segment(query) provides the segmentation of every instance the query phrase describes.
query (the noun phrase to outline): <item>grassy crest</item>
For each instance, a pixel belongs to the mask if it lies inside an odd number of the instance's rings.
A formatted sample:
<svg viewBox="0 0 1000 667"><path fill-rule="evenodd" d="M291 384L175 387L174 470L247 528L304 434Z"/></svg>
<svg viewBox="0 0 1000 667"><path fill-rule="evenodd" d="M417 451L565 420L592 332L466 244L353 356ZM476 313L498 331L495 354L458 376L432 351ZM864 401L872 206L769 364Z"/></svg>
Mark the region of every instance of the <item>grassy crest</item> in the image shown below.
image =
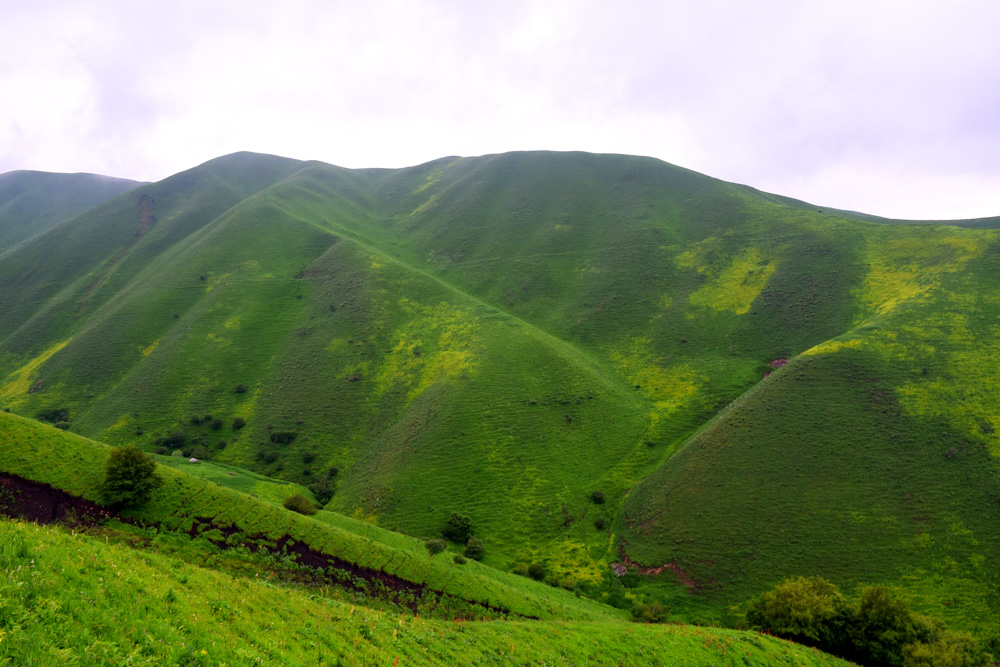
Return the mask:
<svg viewBox="0 0 1000 667"><path fill-rule="evenodd" d="M151 451L166 439L204 457L306 487L336 474L336 492L326 507L361 523L436 538L452 511L468 515L486 547L485 564L505 570L540 562L554 583L601 597L614 594L609 564L627 560L649 572L628 595L662 597L682 616L737 621L744 602L786 575L822 575L849 589L867 582L888 582L915 597L924 609L988 633L1000 615L995 536L1000 533L996 377L998 238L987 219L961 227L909 224L832 211L725 183L651 159L571 153L519 153L475 158L449 158L402 170L355 170L249 154L229 155L106 203L0 256L0 406L29 417L66 408L68 430L113 444L135 442Z"/></svg>
<svg viewBox="0 0 1000 667"><path fill-rule="evenodd" d="M24 241L64 222L103 202L140 185L134 181L90 174L58 174L29 171L17 171L0 174L0 254Z"/></svg>

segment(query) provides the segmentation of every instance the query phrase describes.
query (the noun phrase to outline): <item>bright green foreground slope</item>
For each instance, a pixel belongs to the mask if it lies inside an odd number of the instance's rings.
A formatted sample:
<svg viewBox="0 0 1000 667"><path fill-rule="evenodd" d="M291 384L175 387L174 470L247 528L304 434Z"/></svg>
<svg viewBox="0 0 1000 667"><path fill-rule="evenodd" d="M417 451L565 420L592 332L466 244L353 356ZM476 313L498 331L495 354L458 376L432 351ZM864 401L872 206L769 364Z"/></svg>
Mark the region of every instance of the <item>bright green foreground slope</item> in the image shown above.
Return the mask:
<svg viewBox="0 0 1000 667"><path fill-rule="evenodd" d="M159 469L166 482L146 507L127 514L156 530L113 523L96 535L0 519L0 664L150 664L240 665L274 661L284 665L594 664L846 665L819 652L755 633L680 626L652 626L627 623L616 611L535 582L491 570L473 562L455 564L448 553L429 559L421 542L352 523L323 511L312 520L178 471ZM189 536L189 528L209 520L214 526L198 536L219 541L218 528L238 528L227 540L233 548L254 533L290 535L314 549L436 589L459 600L482 601L511 610L510 620L475 622L444 620L454 613L465 618L477 608L439 602L415 616L389 604L378 610L359 604L357 597L324 582L310 586L291 585L272 575L290 563L251 557L247 552L229 552ZM0 412L0 470L88 496L100 474L107 446ZM515 621L517 614L543 616L545 621ZM245 475L238 469L214 468L214 473ZM259 477L252 488L261 492L270 483ZM6 507L12 497L0 495L0 507ZM235 569L234 559L251 559Z"/></svg>
<svg viewBox="0 0 1000 667"><path fill-rule="evenodd" d="M137 551L62 530L0 520L0 592L4 613L0 636L0 664L145 665L381 665L617 665L622 664L667 665L697 664L763 666L786 664L806 667L847 665L822 653L770 637L750 633L685 626L658 626L608 622L453 622L376 611L309 590L286 587L200 568L158 553Z"/></svg>
<svg viewBox="0 0 1000 667"><path fill-rule="evenodd" d="M471 516L493 566L545 561L555 582L599 592L614 560L628 559L659 571L643 589L719 613L789 574L822 574L847 585L886 580L921 596L925 605L963 619L997 615L996 542L1000 520L985 498L1000 497L994 367L998 244L995 230L868 222L735 186L651 159L581 154L521 153L475 158L449 158L405 170L355 170L250 154L229 155L111 201L0 257L0 405L32 418L44 409L67 408L71 430L112 443L135 441L152 450L156 439L183 433L188 450L304 485L323 479L336 466L338 488L329 508L413 534L434 536L453 510ZM135 209L143 195L155 202L155 225L143 225ZM810 526L796 547L779 530L804 523ZM787 358L794 362L762 382L770 362ZM911 585L931 572L944 584ZM963 583L952 598L943 592L951 581ZM607 504L589 502L598 489Z"/></svg>
<svg viewBox="0 0 1000 667"><path fill-rule="evenodd" d="M484 566L477 562L455 563L449 552L432 559L422 541L381 530L366 529L366 525L324 512L309 518L274 504L180 471L160 468L163 484L144 507L126 513L124 517L157 527L153 535L141 534L148 539L170 541L176 536L198 535L222 547L244 547L252 549L289 540L307 545L313 551L423 587L424 591L412 600L410 592L403 592L401 604L426 613L464 616L501 613L530 618L622 620L626 614L531 580ZM88 500L95 500L109 447L8 414L0 413L0 471L53 486ZM203 547L216 550L206 542Z"/></svg>

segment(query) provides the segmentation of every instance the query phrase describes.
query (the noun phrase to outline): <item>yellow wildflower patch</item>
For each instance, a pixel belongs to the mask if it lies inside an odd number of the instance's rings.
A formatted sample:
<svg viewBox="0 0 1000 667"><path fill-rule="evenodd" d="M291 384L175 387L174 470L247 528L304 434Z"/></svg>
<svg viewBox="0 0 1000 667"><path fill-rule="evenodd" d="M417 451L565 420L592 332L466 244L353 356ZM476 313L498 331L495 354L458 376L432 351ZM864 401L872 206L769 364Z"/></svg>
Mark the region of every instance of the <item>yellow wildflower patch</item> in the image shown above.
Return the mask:
<svg viewBox="0 0 1000 667"><path fill-rule="evenodd" d="M18 370L8 376L7 381L0 389L0 396L12 398L17 397L23 398L27 393L33 382L35 371L46 361L66 346L72 339L68 339L50 347L24 365Z"/></svg>

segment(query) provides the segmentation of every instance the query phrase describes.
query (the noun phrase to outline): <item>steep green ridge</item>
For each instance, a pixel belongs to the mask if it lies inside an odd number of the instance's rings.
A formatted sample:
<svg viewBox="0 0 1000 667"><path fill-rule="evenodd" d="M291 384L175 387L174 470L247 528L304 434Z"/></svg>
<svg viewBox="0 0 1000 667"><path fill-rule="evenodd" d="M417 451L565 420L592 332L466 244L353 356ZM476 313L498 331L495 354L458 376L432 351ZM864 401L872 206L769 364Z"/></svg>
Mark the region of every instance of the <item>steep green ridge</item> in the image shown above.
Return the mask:
<svg viewBox="0 0 1000 667"><path fill-rule="evenodd" d="M140 185L140 182L91 174L64 174L27 171L15 171L0 174L0 253L77 215L103 202Z"/></svg>
<svg viewBox="0 0 1000 667"><path fill-rule="evenodd" d="M468 514L487 547L486 563L507 569L543 561L555 583L600 597L616 598L608 564L625 559L655 570L632 592L663 597L687 616L737 620L742 602L789 574L821 574L848 588L867 582L892 582L960 623L995 624L1000 603L993 574L1000 519L985 499L999 497L995 366L997 231L876 222L732 185L648 158L570 153L516 153L476 158L449 158L402 170L353 170L250 154L229 155L107 203L0 257L0 405L32 418L47 408L67 408L70 430L114 444L133 441L153 450L157 440L183 432L189 452L307 486L339 469L329 509L415 535L435 536L451 511ZM155 224L144 229L135 211L142 196L154 202ZM770 362L794 360L767 380ZM779 530L796 525L793 548ZM606 504L591 503L592 491L602 491Z"/></svg>

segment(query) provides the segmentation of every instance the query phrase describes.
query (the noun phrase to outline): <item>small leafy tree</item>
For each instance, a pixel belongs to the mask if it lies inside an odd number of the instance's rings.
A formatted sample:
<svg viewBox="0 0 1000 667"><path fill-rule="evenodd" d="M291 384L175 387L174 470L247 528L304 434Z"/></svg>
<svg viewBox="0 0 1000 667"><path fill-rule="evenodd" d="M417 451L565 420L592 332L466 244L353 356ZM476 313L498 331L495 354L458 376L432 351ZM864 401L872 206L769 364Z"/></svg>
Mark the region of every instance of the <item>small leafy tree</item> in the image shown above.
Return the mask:
<svg viewBox="0 0 1000 667"><path fill-rule="evenodd" d="M798 577L785 580L753 602L748 609L746 618L752 628L791 639L800 643L828 648L842 644L845 623L850 615L848 604L835 585L820 577Z"/></svg>
<svg viewBox="0 0 1000 667"><path fill-rule="evenodd" d="M473 532L471 519L467 516L452 512L442 532L445 537L454 542L459 544L466 543Z"/></svg>
<svg viewBox="0 0 1000 667"><path fill-rule="evenodd" d="M115 508L137 507L145 503L150 499L152 492L162 484L162 479L156 475L156 463L153 457L145 453L133 444L128 444L113 449L109 454L105 468L105 477L99 489L99 494L102 504Z"/></svg>
<svg viewBox="0 0 1000 667"><path fill-rule="evenodd" d="M533 563L528 566L528 575L533 579L537 581L541 581L545 578L546 574L545 568L542 564L538 563Z"/></svg>

